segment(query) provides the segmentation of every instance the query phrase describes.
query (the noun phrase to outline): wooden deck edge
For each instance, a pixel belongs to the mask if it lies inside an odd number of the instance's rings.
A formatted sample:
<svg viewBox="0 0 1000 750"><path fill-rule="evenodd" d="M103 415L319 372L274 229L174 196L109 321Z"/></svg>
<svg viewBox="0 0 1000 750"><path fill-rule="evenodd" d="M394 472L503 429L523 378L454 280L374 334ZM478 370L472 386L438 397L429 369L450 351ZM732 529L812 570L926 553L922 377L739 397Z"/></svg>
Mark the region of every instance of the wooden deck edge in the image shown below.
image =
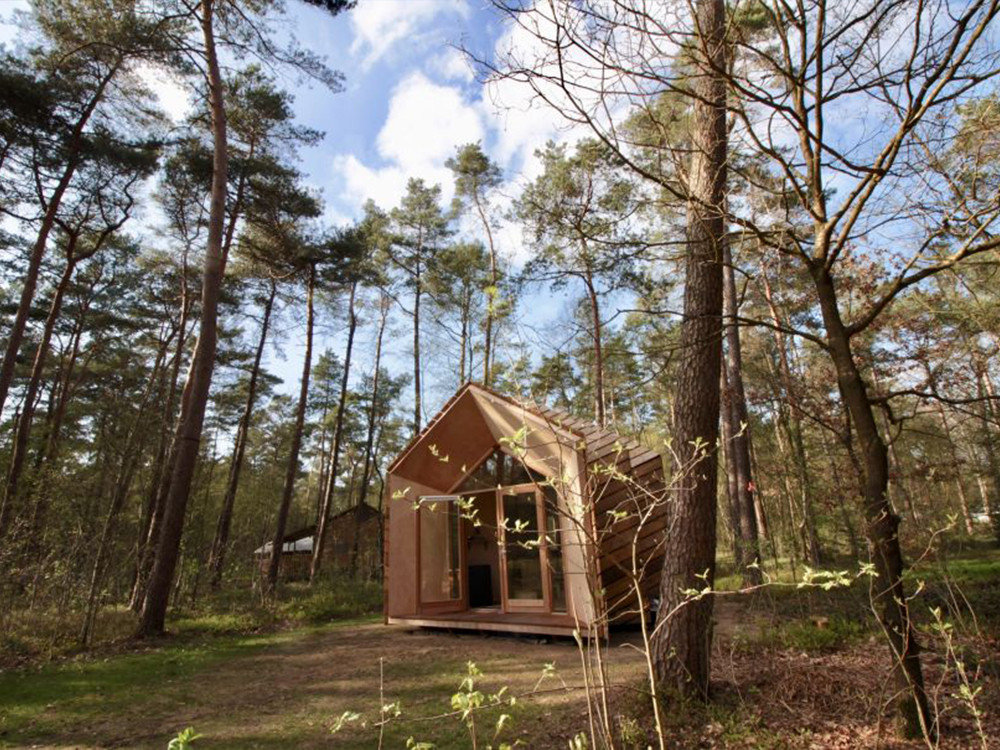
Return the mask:
<svg viewBox="0 0 1000 750"><path fill-rule="evenodd" d="M500 622L491 622L441 618L401 617L388 616L386 620L388 625L406 625L416 627L425 627L524 634L550 635L572 637L575 628L572 624L566 626Z"/></svg>

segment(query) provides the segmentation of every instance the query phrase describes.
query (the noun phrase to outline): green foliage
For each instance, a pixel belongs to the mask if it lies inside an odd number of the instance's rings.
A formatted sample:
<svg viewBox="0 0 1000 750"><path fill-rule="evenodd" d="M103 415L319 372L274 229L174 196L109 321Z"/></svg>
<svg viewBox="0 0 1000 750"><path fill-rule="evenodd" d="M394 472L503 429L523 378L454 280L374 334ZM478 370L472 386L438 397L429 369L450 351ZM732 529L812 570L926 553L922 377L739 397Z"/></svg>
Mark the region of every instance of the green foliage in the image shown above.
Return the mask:
<svg viewBox="0 0 1000 750"><path fill-rule="evenodd" d="M279 605L279 613L288 618L310 624L319 624L371 614L381 611L383 604L383 588L379 581L353 581L346 577L323 583L311 591L308 587L296 588L293 594Z"/></svg>
<svg viewBox="0 0 1000 750"><path fill-rule="evenodd" d="M168 743L167 750L190 750L196 740L204 736L196 733L193 727L188 727L183 730L173 739Z"/></svg>
<svg viewBox="0 0 1000 750"><path fill-rule="evenodd" d="M763 649L776 649L802 651L811 653L832 651L857 642L873 634L872 623L835 617L829 618L822 617L806 620L784 621L760 627L756 632L738 634L733 638L737 648L748 651Z"/></svg>

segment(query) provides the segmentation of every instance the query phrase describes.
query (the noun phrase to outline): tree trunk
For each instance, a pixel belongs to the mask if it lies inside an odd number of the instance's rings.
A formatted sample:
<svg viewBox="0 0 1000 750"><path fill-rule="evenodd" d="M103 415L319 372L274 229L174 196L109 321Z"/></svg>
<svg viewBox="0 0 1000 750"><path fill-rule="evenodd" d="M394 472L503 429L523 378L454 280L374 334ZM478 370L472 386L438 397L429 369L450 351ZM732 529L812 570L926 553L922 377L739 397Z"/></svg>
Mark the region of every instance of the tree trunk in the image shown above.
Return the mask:
<svg viewBox="0 0 1000 750"><path fill-rule="evenodd" d="M138 635L155 635L163 632L168 601L183 530L184 518L201 439L204 418L214 368L217 339L218 308L222 279L222 238L225 213L228 161L225 105L222 78L216 51L213 24L214 0L202 0L200 18L205 49L213 141L213 169L207 243L204 262L200 329L186 384L175 438L176 456L171 472L170 489L164 506L162 528L158 541L155 561L150 576L138 631Z"/></svg>
<svg viewBox="0 0 1000 750"><path fill-rule="evenodd" d="M275 591L277 586L287 520L293 497L299 466L299 457L304 429L305 415L307 409L311 367L314 321L314 292L316 273L316 263L309 263L306 296L306 341L298 404L296 411L292 440L281 501L278 511L275 533L273 539L266 583L270 591Z"/></svg>
<svg viewBox="0 0 1000 750"><path fill-rule="evenodd" d="M803 548L813 566L818 566L822 564L823 555L817 532L812 502L811 482L808 467L808 459L805 449L799 400L784 334L780 329L780 320L766 271L761 274L765 298L771 319L774 324L773 335L778 354L779 370L787 406L779 411L788 417L780 420L787 433L797 474L799 504L801 511L801 521L798 530L803 542Z"/></svg>
<svg viewBox="0 0 1000 750"><path fill-rule="evenodd" d="M414 435L419 433L422 422L421 404L420 353L420 337L419 332L421 287L420 270L418 265L414 302L414 310L413 314L414 324L413 336L414 362L414 407L413 430Z"/></svg>
<svg viewBox="0 0 1000 750"><path fill-rule="evenodd" d="M722 462L725 467L726 475L726 487L727 509L729 520L729 529L732 535L732 541L734 565L737 570L742 570L744 557L743 540L740 532L738 481L732 448L731 409L731 395L725 376L725 368L722 369L720 380L720 397L721 417L720 422Z"/></svg>
<svg viewBox="0 0 1000 750"><path fill-rule="evenodd" d="M966 533L970 536L974 533L973 524L968 502L961 476L959 459L952 433L943 405L938 400L937 408L945 437L949 447L958 499Z"/></svg>
<svg viewBox="0 0 1000 750"><path fill-rule="evenodd" d="M359 490L358 506L366 502L374 457L373 452L375 428L377 415L380 377L380 366L383 335L387 319L388 307L383 304L377 333L372 387L366 443L364 453L364 460ZM356 574L359 548L360 522L357 513L355 517L354 538L351 556L351 570L352 576Z"/></svg>
<svg viewBox="0 0 1000 750"><path fill-rule="evenodd" d="M692 148L687 225L687 255L683 318L681 324L681 360L677 376L673 444L676 455L672 480L677 487L666 535L666 556L660 584L659 621L652 645L656 679L665 690L688 697L707 697L709 684L713 597L691 600L683 591L714 586L716 547L716 494L717 464L714 453L718 435L721 360L722 248L725 232L725 201L727 148L725 80L715 71L725 70L725 5L723 0L697 0L695 26L700 31L692 53L701 60L701 70L695 72L693 111Z"/></svg>
<svg viewBox="0 0 1000 750"><path fill-rule="evenodd" d="M339 461L342 444L343 429L353 345L357 324L355 301L357 281L351 283L349 295L349 326L334 433L328 480L320 513L317 519L317 528L310 568L310 582L314 581L321 568L329 532L328 528L335 492L336 479L339 468Z"/></svg>
<svg viewBox="0 0 1000 750"><path fill-rule="evenodd" d="M996 423L996 413L993 405L995 396L991 380L989 378L985 363L977 363L976 374L978 395L981 408L981 418L983 423L984 447L993 484L994 502L990 503L992 512L988 511L997 545L1000 546L1000 456L997 451L993 427Z"/></svg>
<svg viewBox="0 0 1000 750"><path fill-rule="evenodd" d="M42 336L37 348L28 382L22 410L18 421L4 489L3 505L0 509L0 541L4 537L14 516L15 507L17 503L20 479L23 471L34 414L36 402L54 329L60 313L65 293L75 271L77 261L74 254L75 237L67 253L67 263L58 283L44 324Z"/></svg>
<svg viewBox="0 0 1000 750"><path fill-rule="evenodd" d="M227 548L233 510L244 460L248 434L256 401L257 389L262 358L266 343L272 312L277 291L277 283L272 279L270 283L269 294L264 306L262 323L249 380L247 397L242 415L237 429L226 489L209 560L210 585L213 590L218 589L221 582Z"/></svg>
<svg viewBox="0 0 1000 750"><path fill-rule="evenodd" d="M888 449L878 429L867 387L855 363L850 338L841 319L834 281L822 263L810 267L820 304L830 354L837 373L839 388L851 418L864 459L865 479L864 501L868 536L871 543L877 577L871 581L872 607L881 608L880 620L889 643L894 664L893 671L898 693L897 703L905 733L912 737L935 735L926 697L917 641L910 617L902 578L904 565L898 534L899 518L893 511L887 495L889 476Z"/></svg>
<svg viewBox="0 0 1000 750"><path fill-rule="evenodd" d="M604 369L602 343L602 325L600 317L599 301L593 284L593 280L589 273L584 278L590 306L593 330L594 362L595 414L595 420L600 427L604 427L606 423L606 409L604 389Z"/></svg>
<svg viewBox="0 0 1000 750"><path fill-rule="evenodd" d="M837 500L846 535L847 534L853 559L860 560L862 554L854 525L851 520L850 515L844 495L845 484L841 481L841 477L834 452L824 434L823 445L830 470L830 478L834 487L834 494Z"/></svg>
<svg viewBox="0 0 1000 750"><path fill-rule="evenodd" d="M487 237L490 259L491 286L486 295L486 311L483 374L483 385L490 388L493 367L492 350L494 343L493 329L495 306L499 280L497 258L492 230L483 208L481 199L477 190L473 198Z"/></svg>
<svg viewBox="0 0 1000 750"><path fill-rule="evenodd" d="M24 335L49 237L56 221L62 200L74 177L79 164L83 132L101 100L108 85L117 74L121 64L120 59L107 70L71 131L68 143L68 154L63 173L44 209L38 233L31 252L15 317L12 323L2 361L0 361L0 412L2 412L8 395L20 346Z"/></svg>
<svg viewBox="0 0 1000 750"><path fill-rule="evenodd" d="M726 347L723 365L724 377L729 397L728 410L723 410L722 419L730 424L731 443L727 443L727 456L731 456L731 469L736 490L735 505L739 526L735 531L741 535L742 558L737 560L745 584L749 586L758 585L764 580L760 568L760 545L754 499L755 489L751 474L749 420L742 374L742 357L738 321L738 303L730 242L725 241L723 247L723 303L727 324L725 330Z"/></svg>

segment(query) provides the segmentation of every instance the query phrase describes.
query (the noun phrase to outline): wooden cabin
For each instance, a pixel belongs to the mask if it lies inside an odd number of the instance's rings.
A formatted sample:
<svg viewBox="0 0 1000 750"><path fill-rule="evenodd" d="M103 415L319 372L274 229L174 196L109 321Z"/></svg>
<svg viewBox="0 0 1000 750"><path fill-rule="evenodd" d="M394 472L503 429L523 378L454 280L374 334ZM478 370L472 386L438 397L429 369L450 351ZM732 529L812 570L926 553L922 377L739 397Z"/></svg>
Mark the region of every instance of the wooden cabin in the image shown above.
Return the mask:
<svg viewBox="0 0 1000 750"><path fill-rule="evenodd" d="M368 579L377 577L380 562L379 558L380 512L367 503L363 503L338 513L331 518L329 526L329 538L324 551L324 559L335 569L346 570L351 567L351 558L353 554L355 530L358 534L358 549L357 574Z"/></svg>
<svg viewBox="0 0 1000 750"><path fill-rule="evenodd" d="M281 579L287 581L297 581L308 580L309 576L315 532L315 526L309 526L284 534L282 545L282 551L279 572ZM268 542L255 550L254 554L262 577L267 577L273 543Z"/></svg>
<svg viewBox="0 0 1000 750"><path fill-rule="evenodd" d="M665 510L663 460L658 453L566 413L509 398L471 382L460 389L389 467L386 485L385 602L386 622L431 627L567 635L575 630L603 632L607 624L636 618L656 595L662 563Z"/></svg>
<svg viewBox="0 0 1000 750"><path fill-rule="evenodd" d="M380 513L369 504L365 503L343 511L332 517L328 526L329 537L324 548L324 564L336 570L346 570L350 568L354 545L355 529L358 534L358 552L357 571L360 576L370 578L377 577L379 558ZM308 580L316 532L315 524L288 533L284 536L279 576L286 581ZM270 560L272 542L268 542L254 551L262 575L266 576Z"/></svg>

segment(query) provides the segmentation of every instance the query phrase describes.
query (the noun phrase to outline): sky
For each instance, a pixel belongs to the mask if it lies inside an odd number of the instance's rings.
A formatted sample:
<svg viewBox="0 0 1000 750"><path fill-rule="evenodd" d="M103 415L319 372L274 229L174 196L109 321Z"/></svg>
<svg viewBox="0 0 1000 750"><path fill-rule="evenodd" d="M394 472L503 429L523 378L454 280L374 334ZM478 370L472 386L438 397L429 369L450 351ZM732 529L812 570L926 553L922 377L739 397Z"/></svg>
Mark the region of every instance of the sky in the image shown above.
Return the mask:
<svg viewBox="0 0 1000 750"><path fill-rule="evenodd" d="M453 196L453 178L445 163L459 145L478 141L503 170L505 181L500 190L501 202L509 201L538 168L532 154L549 139L562 140L570 136L554 112L531 104L525 92L513 87L485 90L458 46L486 56L510 32L486 0L361 0L353 11L334 17L294 0L288 0L288 13L277 33L325 57L330 67L345 74L345 89L339 93L286 76L279 82L294 94L296 118L302 124L325 132L324 140L303 152L300 166L310 185L322 193L327 225L344 225L359 217L364 203L370 198L386 210L398 204L410 176L441 185L445 205ZM295 392L300 375L301 327L293 314L286 322L282 346L270 356L270 369L285 380L284 391ZM526 300L530 328L544 327L567 311L568 299L537 291ZM168 113L179 121L189 108L185 87L152 70L148 79ZM526 258L519 231L509 224L499 232L500 252L518 263ZM399 342L390 341L390 364L395 357L400 371L410 356L408 331L399 330ZM335 326L320 329L317 350L341 348L342 336ZM0 13L7 21L12 10L26 7L26 0L0 0ZM12 26L0 25L0 41L9 43L15 34ZM442 392L425 394L431 408L450 394ZM362 369L368 355L362 346Z"/></svg>

